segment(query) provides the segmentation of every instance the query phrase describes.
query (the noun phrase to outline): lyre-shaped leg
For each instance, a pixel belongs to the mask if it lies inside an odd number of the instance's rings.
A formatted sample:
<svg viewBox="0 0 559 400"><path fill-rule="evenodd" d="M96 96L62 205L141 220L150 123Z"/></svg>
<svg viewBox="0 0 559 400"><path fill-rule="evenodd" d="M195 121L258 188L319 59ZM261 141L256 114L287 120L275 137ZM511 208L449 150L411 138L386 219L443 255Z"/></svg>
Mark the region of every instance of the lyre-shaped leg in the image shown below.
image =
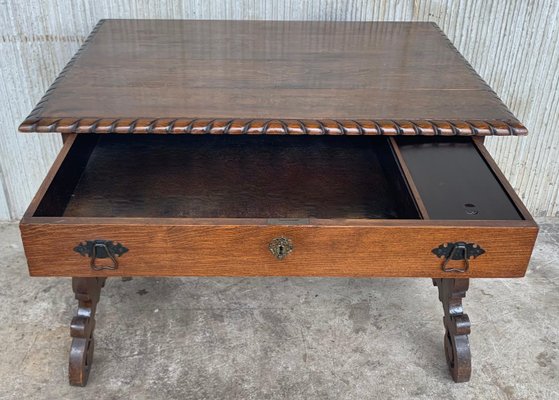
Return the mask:
<svg viewBox="0 0 559 400"><path fill-rule="evenodd" d="M77 314L73 318L71 322L71 333L72 341L69 360L69 381L72 386L86 386L93 358L94 344L93 332L95 327L95 315L96 307L100 297L101 288L104 286L106 278L72 278L72 287L76 298L79 302Z"/></svg>
<svg viewBox="0 0 559 400"><path fill-rule="evenodd" d="M434 285L438 287L439 295L439 300L442 302L444 310L444 325L446 330L445 334L444 345L447 362L452 376L455 382L465 382L470 379L471 371L471 356L468 336L470 333L470 322L467 314L463 313L462 299L464 298L469 286L469 279L445 279L433 279Z"/></svg>

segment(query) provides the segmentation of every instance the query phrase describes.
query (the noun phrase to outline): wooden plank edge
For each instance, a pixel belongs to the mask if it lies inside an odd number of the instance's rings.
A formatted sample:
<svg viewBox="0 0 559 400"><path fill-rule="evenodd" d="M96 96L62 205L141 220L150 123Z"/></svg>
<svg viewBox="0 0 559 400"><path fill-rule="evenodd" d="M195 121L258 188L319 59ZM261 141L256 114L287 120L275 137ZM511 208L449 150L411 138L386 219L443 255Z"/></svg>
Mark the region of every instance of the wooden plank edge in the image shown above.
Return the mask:
<svg viewBox="0 0 559 400"><path fill-rule="evenodd" d="M77 60L85 51L88 46L92 41L94 37L106 20L101 18L97 23L84 42L78 50L65 66L29 115L21 125L20 124L19 130L23 132L30 132L35 131L34 121L38 122L45 119L40 117L47 102L52 94L70 69ZM50 132L58 132L57 130L49 131ZM74 133L72 132L60 132L63 133Z"/></svg>
<svg viewBox="0 0 559 400"><path fill-rule="evenodd" d="M392 136L389 140L390 146L396 159L396 161L403 175L411 195L414 201L422 219L429 220L430 218L426 207L419 192L408 167L402 155L398 145Z"/></svg>
<svg viewBox="0 0 559 400"><path fill-rule="evenodd" d="M483 144L483 141L478 138L474 138L473 141L476 148L491 170L521 215L526 221L530 222L532 226L538 227L538 226L518 195L502 172L489 152Z"/></svg>
<svg viewBox="0 0 559 400"><path fill-rule="evenodd" d="M77 135L69 135L65 138L63 146L49 170L46 176L25 212L20 224L32 218L39 205L64 161L77 137Z"/></svg>

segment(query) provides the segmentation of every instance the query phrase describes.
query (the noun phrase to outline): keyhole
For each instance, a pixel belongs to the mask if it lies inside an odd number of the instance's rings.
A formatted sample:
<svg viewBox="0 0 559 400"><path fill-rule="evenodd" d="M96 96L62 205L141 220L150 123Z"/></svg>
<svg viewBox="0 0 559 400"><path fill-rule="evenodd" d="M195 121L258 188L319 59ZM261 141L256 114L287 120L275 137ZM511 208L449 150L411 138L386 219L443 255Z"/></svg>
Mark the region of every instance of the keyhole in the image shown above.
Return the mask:
<svg viewBox="0 0 559 400"><path fill-rule="evenodd" d="M269 244L269 248L271 252L278 260L282 260L291 253L293 247L289 239L282 237L273 239Z"/></svg>

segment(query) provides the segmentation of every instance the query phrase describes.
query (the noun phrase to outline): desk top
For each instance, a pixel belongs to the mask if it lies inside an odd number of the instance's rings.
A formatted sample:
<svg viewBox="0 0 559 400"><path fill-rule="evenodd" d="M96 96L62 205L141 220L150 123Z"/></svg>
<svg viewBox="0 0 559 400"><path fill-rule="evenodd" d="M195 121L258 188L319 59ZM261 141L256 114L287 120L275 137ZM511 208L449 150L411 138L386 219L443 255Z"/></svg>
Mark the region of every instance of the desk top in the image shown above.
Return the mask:
<svg viewBox="0 0 559 400"><path fill-rule="evenodd" d="M528 132L472 68L435 24L424 22L308 22L161 20L101 20L20 128L21 132L106 133L317 134L452 135L520 135Z"/></svg>

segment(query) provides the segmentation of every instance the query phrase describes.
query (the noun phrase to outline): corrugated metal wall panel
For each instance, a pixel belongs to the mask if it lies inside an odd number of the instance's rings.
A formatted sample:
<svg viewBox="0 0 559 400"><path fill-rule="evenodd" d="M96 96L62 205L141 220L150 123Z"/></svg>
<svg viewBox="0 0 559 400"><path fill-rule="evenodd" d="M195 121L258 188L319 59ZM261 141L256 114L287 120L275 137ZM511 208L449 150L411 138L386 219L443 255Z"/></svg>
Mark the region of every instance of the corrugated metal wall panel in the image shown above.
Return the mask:
<svg viewBox="0 0 559 400"><path fill-rule="evenodd" d="M5 220L9 220L10 218L10 212L5 195L4 188L3 186L0 186L0 221ZM2 175L0 172L0 182L2 179Z"/></svg>
<svg viewBox="0 0 559 400"><path fill-rule="evenodd" d="M91 1L49 0L38 2L9 0L0 4L0 42L2 78L0 82L0 167L3 190L0 196L0 220L9 216L15 220L21 216L60 147L61 141L57 135L17 135L16 126L27 114L79 46L99 18L260 19L285 20L427 20L437 22L468 60L532 132L527 138L502 138L487 140L490 151L534 215L559 215L559 135L555 127L559 124L559 2L552 0L529 1L483 0L458 1L448 0L413 0L387 1L349 0L211 0L174 1L104 0Z"/></svg>

